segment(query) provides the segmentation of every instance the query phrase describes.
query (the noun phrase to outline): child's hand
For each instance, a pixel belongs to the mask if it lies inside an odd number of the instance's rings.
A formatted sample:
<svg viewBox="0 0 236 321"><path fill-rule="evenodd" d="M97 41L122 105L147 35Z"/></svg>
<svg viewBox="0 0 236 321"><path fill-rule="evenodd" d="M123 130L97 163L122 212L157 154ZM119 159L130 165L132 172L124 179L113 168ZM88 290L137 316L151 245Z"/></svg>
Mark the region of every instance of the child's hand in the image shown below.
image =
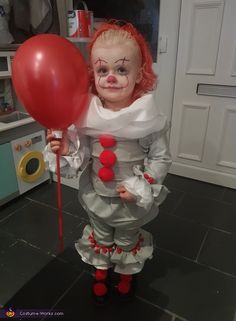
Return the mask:
<svg viewBox="0 0 236 321"><path fill-rule="evenodd" d="M126 189L123 185L119 185L116 189L116 190L119 194L121 199L126 202L135 202L136 200L136 199L135 195L134 195L126 190Z"/></svg>
<svg viewBox="0 0 236 321"><path fill-rule="evenodd" d="M68 155L69 149L69 142L68 137L66 132L63 132L63 134L62 139L57 139L54 137L51 129L48 129L47 134L47 141L49 142L51 149L54 153L60 152L60 155Z"/></svg>

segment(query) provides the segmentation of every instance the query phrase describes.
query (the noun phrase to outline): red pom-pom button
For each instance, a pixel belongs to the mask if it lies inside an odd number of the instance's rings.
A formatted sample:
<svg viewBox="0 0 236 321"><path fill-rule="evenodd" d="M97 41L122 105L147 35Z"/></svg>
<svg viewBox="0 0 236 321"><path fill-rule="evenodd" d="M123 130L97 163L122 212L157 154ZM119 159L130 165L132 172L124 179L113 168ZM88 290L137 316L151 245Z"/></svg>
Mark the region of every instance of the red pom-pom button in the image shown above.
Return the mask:
<svg viewBox="0 0 236 321"><path fill-rule="evenodd" d="M99 169L98 174L99 178L103 181L105 182L109 182L109 181L113 180L114 176L114 173L112 169L111 168L103 167Z"/></svg>
<svg viewBox="0 0 236 321"><path fill-rule="evenodd" d="M99 159L102 165L104 165L106 167L111 167L115 164L116 160L116 156L114 152L110 150L105 150L100 154Z"/></svg>
<svg viewBox="0 0 236 321"><path fill-rule="evenodd" d="M103 148L108 148L113 147L116 143L116 139L112 136L107 135L103 135L99 137L99 139L101 146L105 147Z"/></svg>

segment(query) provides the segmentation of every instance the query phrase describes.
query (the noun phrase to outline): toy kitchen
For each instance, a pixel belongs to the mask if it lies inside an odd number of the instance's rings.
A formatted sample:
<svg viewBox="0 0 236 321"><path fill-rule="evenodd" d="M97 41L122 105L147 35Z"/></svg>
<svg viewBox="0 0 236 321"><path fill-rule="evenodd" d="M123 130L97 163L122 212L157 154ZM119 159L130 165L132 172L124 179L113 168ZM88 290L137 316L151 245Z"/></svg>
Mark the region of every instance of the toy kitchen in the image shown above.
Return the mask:
<svg viewBox="0 0 236 321"><path fill-rule="evenodd" d="M49 172L45 169L45 165L42 152L46 144L45 135L45 131L30 115L26 113L24 109L18 101L13 89L11 79L11 62L15 54L15 50L1 50L0 53L0 206L33 188L43 182L50 179Z"/></svg>

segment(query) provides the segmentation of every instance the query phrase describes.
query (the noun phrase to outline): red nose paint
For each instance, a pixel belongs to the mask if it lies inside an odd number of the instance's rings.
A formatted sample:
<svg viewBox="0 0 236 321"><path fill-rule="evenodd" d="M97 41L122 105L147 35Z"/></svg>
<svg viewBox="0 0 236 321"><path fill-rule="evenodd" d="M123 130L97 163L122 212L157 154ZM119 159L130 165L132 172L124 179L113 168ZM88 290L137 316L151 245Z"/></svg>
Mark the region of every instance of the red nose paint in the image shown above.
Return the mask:
<svg viewBox="0 0 236 321"><path fill-rule="evenodd" d="M110 75L107 77L107 81L112 83L116 82L116 77L112 75Z"/></svg>

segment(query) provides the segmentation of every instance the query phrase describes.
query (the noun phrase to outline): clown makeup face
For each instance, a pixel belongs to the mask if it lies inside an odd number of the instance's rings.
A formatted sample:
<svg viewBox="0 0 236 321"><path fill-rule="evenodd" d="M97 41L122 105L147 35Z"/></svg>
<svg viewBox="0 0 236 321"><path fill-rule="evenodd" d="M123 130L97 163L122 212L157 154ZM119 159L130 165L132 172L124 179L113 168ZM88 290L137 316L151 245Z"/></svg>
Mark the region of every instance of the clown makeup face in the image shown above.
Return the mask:
<svg viewBox="0 0 236 321"><path fill-rule="evenodd" d="M104 100L104 107L116 111L129 106L132 102L132 96L135 85L140 82L142 78L141 65L141 55L137 46L131 42L126 42L121 44L106 45L105 43L99 45L95 44L92 50L91 56L92 64L94 71L95 86L99 96Z"/></svg>

